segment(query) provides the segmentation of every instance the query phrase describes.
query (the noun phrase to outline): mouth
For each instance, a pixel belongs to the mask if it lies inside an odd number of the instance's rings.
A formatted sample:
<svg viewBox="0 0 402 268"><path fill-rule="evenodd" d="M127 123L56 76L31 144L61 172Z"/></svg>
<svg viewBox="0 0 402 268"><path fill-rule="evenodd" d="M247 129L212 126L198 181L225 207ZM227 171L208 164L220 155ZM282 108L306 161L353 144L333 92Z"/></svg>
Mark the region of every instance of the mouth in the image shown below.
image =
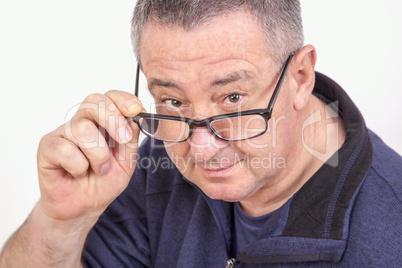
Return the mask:
<svg viewBox="0 0 402 268"><path fill-rule="evenodd" d="M236 167L238 165L244 161L243 159L240 160L234 163L223 165L214 165L208 164L210 165L204 164L202 167L201 165L202 170L208 175L208 177L214 178L213 177L217 178L220 177L228 176L230 172L234 170Z"/></svg>

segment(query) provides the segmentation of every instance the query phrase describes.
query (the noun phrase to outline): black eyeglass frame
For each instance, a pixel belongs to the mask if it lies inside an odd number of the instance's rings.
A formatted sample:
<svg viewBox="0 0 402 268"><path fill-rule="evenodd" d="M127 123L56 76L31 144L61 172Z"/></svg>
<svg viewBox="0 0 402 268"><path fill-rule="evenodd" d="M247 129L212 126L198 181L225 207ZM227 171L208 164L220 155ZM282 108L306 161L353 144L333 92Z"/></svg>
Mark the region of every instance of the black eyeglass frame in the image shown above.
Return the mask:
<svg viewBox="0 0 402 268"><path fill-rule="evenodd" d="M147 119L160 119L178 121L185 122L189 127L189 132L188 137L184 139L179 141L167 141L177 143L186 141L190 138L195 128L200 127L206 127L210 131L217 137L222 140L227 141L238 141L245 140L257 137L263 135L267 131L268 127L268 121L271 117L273 109L275 103L286 75L288 68L290 64L291 60L295 53L293 51L287 59L285 63L282 71L272 96L268 105L266 109L255 109L225 114L218 115L207 118L201 120L197 120L189 118L149 113L141 113L131 118L139 127L142 132L146 135L157 140L166 141L166 140L159 139L154 137L142 129L140 122L140 118ZM265 120L265 124L266 126L264 131L256 135L250 137L239 139L227 139L222 137L217 133L214 130L211 126L211 122L218 120L225 119L233 117L245 116L247 115L258 115L262 116ZM138 97L139 87L140 66L138 64L137 67L135 85L135 96Z"/></svg>

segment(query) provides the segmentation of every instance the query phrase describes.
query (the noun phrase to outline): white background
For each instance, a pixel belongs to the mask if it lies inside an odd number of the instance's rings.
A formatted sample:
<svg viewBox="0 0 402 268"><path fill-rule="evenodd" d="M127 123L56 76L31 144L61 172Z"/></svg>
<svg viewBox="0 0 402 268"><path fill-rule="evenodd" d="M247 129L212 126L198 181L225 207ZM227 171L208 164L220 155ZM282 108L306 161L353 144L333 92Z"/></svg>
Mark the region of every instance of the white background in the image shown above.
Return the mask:
<svg viewBox="0 0 402 268"><path fill-rule="evenodd" d="M39 198L36 164L36 151L40 137L64 123L66 116L71 115L70 109L77 105L89 94L95 92L103 93L110 89L133 91L134 77L136 63L132 53L130 39L130 19L135 1L78 0L62 1L50 0L24 1L0 0L0 210L0 248L12 233L25 219ZM317 70L333 78L344 87L361 110L369 127L382 137L384 141L402 155L401 101L402 75L400 64L402 60L402 0L377 1L359 0L302 0L306 42L316 46L318 57Z"/></svg>

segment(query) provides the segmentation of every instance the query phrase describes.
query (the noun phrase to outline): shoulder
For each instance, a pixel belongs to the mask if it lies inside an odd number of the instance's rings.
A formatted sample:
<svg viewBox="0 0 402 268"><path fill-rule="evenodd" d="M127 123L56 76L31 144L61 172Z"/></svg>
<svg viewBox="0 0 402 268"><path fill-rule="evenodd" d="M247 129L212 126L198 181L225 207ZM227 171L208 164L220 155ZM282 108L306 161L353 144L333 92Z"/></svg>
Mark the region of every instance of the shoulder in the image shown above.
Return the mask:
<svg viewBox="0 0 402 268"><path fill-rule="evenodd" d="M402 203L402 157L397 153L385 144L376 134L371 131L369 131L370 136L373 148L373 157L369 175L368 180L372 177L382 181L382 182L395 196Z"/></svg>
<svg viewBox="0 0 402 268"><path fill-rule="evenodd" d="M402 235L402 211L401 192L402 160L400 156L382 142L380 138L370 131L370 136L373 147L373 157L371 165L362 184L353 207L351 216L350 233L348 241L348 248L344 257L345 261L357 262L366 267L392 267L401 260L400 250L402 246L401 233Z"/></svg>

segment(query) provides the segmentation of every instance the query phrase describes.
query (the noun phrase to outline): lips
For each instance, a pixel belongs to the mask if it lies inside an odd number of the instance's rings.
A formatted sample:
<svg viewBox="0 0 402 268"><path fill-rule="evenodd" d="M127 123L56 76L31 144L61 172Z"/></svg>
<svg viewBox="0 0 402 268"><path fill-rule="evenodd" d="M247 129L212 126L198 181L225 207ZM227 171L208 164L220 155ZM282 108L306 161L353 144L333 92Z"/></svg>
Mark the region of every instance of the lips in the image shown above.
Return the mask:
<svg viewBox="0 0 402 268"><path fill-rule="evenodd" d="M218 169L204 169L204 172L210 177L222 177L226 175L232 170L233 170L234 166L234 165L231 166L226 168Z"/></svg>
<svg viewBox="0 0 402 268"><path fill-rule="evenodd" d="M211 170L211 171L229 168L235 165L239 160L230 159L226 158L220 159L214 158L214 159L206 161L196 161L195 164L196 167L200 167L206 170Z"/></svg>
<svg viewBox="0 0 402 268"><path fill-rule="evenodd" d="M198 166L210 177L221 177L228 174L230 172L234 169L235 169L238 164L244 161L244 159L239 159L236 161L229 162L225 162L223 163L218 161L214 162L206 162L198 163Z"/></svg>

